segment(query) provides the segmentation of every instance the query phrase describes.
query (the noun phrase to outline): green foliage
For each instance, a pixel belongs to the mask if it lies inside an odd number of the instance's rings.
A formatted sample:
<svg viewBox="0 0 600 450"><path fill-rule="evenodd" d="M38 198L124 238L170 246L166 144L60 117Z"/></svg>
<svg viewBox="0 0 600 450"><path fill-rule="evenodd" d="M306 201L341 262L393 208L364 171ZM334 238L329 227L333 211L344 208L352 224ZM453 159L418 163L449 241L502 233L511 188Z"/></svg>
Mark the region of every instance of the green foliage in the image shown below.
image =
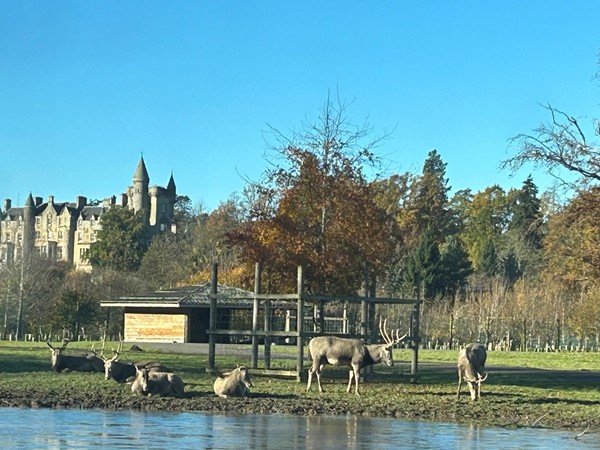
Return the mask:
<svg viewBox="0 0 600 450"><path fill-rule="evenodd" d="M499 265L498 257L496 251L494 243L492 239L486 239L481 255L481 260L480 264L481 270L487 277L492 278L498 273Z"/></svg>
<svg viewBox="0 0 600 450"><path fill-rule="evenodd" d="M166 289L175 287L180 282L191 275L189 260L189 256L190 239L184 237L180 238L170 233L164 233L154 238L149 248L145 253L141 263L138 275L156 289Z"/></svg>
<svg viewBox="0 0 600 450"><path fill-rule="evenodd" d="M53 306L51 313L51 321L60 329L69 331L71 336L77 336L81 329L85 329L89 325L97 325L101 313L99 303L94 299L87 297L83 294L74 290L66 289L62 294L57 302Z"/></svg>
<svg viewBox="0 0 600 450"><path fill-rule="evenodd" d="M442 280L440 266L441 261L439 248L429 227L422 235L415 249L409 255L402 276L405 285L408 291L414 295L423 294L424 298L431 300L441 291Z"/></svg>
<svg viewBox="0 0 600 450"><path fill-rule="evenodd" d="M450 189L445 173L447 164L442 161L440 154L435 150L431 150L425 160L422 173L417 182L416 195L412 206L415 210L415 216L417 220L419 230L430 229L436 242L441 244L452 231L450 227L452 223L450 211L449 210L448 193Z"/></svg>
<svg viewBox="0 0 600 450"><path fill-rule="evenodd" d="M440 269L443 279L441 283L444 289L446 294L452 297L462 288L466 285L467 279L473 271L468 255L460 239L455 235L448 237L441 249Z"/></svg>
<svg viewBox="0 0 600 450"><path fill-rule="evenodd" d="M102 229L98 232L97 241L91 245L89 253L89 260L93 267L104 267L116 270L130 272L136 271L139 267L148 244L146 233L141 215L125 208L113 207L102 215Z"/></svg>
<svg viewBox="0 0 600 450"><path fill-rule="evenodd" d="M511 221L509 225L509 230L515 230L522 234L525 241L529 247L536 249L541 248L543 238L542 231L543 220L541 212L541 201L537 196L538 190L530 175L524 182L522 188L518 190L513 200Z"/></svg>

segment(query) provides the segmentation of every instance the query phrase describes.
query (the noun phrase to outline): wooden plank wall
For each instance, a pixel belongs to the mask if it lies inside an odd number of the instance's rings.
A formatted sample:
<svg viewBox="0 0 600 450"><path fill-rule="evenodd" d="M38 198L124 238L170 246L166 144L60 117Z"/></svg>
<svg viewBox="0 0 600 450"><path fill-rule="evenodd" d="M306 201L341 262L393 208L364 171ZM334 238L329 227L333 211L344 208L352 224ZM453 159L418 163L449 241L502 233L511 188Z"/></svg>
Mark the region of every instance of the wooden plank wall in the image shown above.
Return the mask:
<svg viewBox="0 0 600 450"><path fill-rule="evenodd" d="M184 314L166 314L150 313L152 314L140 313L126 312L124 318L124 333L126 341L143 342L156 342L183 343L187 341L187 316Z"/></svg>

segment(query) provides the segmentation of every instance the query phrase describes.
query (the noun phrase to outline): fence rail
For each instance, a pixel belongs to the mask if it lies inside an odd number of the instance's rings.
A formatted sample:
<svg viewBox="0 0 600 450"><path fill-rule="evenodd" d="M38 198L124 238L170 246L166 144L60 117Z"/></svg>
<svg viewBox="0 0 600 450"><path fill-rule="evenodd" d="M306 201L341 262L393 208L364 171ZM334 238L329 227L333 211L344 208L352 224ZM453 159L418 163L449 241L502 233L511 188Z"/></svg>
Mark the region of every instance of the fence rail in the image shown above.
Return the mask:
<svg viewBox="0 0 600 450"><path fill-rule="evenodd" d="M296 339L297 352L295 377L299 382L302 378L304 359L304 349L307 339L317 336L325 335L373 340L378 336L375 326L375 304L396 304L413 305L409 328L409 341L412 352L411 365L411 377L416 383L418 375L419 317L420 300L416 300L384 297L380 298L369 295L369 280L365 274L365 296L354 295L344 296L337 295L305 294L302 267L298 267L298 288L296 294L261 294L261 270L259 264L256 265L254 293L246 296L228 297L217 293L218 265L213 263L211 275L210 320L208 332L209 338L209 346L208 371L215 371L216 341L217 336L233 336L252 337L252 354L251 369L258 370L258 358L259 338L264 338L264 370L271 371L270 346L273 338L285 338ZM360 333L338 332L325 332L327 321L323 313L323 305L329 302L355 303L360 304ZM250 299L254 301L251 329L219 329L217 318L217 305L220 300L231 300L234 299ZM290 310L296 309L295 330L273 331L271 316L271 301L289 301ZM304 307L311 303L318 313L308 319L314 321L315 330L305 330L306 316ZM261 303L264 310L264 322L262 328L258 322ZM304 320L297 320L301 316Z"/></svg>

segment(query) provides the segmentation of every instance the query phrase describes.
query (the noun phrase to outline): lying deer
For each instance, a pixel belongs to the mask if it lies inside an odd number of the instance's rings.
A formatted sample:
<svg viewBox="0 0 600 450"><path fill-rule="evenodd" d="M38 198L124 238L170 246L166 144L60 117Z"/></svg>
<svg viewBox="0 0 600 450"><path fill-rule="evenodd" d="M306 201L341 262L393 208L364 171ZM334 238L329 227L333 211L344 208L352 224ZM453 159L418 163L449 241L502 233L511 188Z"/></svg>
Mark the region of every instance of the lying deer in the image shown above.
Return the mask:
<svg viewBox="0 0 600 450"><path fill-rule="evenodd" d="M213 386L215 394L222 398L233 397L246 397L250 395L249 389L252 385L247 367L241 366L230 372L218 375L218 377L215 381Z"/></svg>
<svg viewBox="0 0 600 450"><path fill-rule="evenodd" d="M180 397L184 395L184 382L180 377L172 373L166 372L157 372L144 368L140 369L136 368L136 377L132 385L132 393L137 395L152 396L152 395Z"/></svg>
<svg viewBox="0 0 600 450"><path fill-rule="evenodd" d="M154 361L149 361L133 363L126 363L118 361L119 354L122 348L122 341L120 341L119 346L116 351L113 349L113 355L110 359L105 357L102 350L100 357L103 361L104 366L105 380L109 380L112 379L119 383L132 382L136 376L136 368L146 368L151 371L162 372L173 372L173 370L166 366Z"/></svg>
<svg viewBox="0 0 600 450"><path fill-rule="evenodd" d="M54 371L58 372L69 371L92 372L100 372L104 371L104 365L102 359L97 356L94 351L87 355L67 355L62 353L70 341L65 341L61 347L53 347L47 340L46 342L51 350L51 366Z"/></svg>
<svg viewBox="0 0 600 450"><path fill-rule="evenodd" d="M487 353L484 345L477 343L470 343L459 352L457 365L458 371L458 381L457 398L459 398L463 379L467 382L471 396L472 401L480 400L481 394L481 385L487 378L487 373L484 372Z"/></svg>
<svg viewBox="0 0 600 450"><path fill-rule="evenodd" d="M393 366L393 359L392 352L393 346L403 341L408 335L400 337L397 329L395 339L389 336L386 330L387 318L382 325L379 321L379 331L385 342L384 344L365 344L361 339L352 339L329 336L321 336L311 339L308 346L313 365L308 371L308 378L307 391L311 389L312 375L316 373L319 392L323 392L321 381L321 372L326 364L348 366L350 368L347 392L350 392L353 379L355 380L355 394L359 396L359 382L360 370L364 367L382 362L389 366Z"/></svg>

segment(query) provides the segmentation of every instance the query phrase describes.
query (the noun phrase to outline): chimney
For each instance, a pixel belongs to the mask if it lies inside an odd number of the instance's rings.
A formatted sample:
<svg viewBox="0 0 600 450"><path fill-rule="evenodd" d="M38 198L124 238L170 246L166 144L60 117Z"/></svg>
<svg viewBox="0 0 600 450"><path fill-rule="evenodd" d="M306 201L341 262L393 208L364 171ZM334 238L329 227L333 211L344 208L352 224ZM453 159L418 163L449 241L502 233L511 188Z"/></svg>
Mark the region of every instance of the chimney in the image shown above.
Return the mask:
<svg viewBox="0 0 600 450"><path fill-rule="evenodd" d="M53 195L49 195L48 198L48 204L54 204L54 197Z"/></svg>
<svg viewBox="0 0 600 450"><path fill-rule="evenodd" d="M87 202L87 198L83 196L78 196L77 195L75 205L76 203L76 208L77 210L81 210L86 204Z"/></svg>
<svg viewBox="0 0 600 450"><path fill-rule="evenodd" d="M4 210L5 212L9 210L12 206L12 202L11 199L5 199L4 202Z"/></svg>
<svg viewBox="0 0 600 450"><path fill-rule="evenodd" d="M103 200L103 207L105 208L109 208L115 205L116 201L116 197L114 196L110 196L112 197L108 197Z"/></svg>
<svg viewBox="0 0 600 450"><path fill-rule="evenodd" d="M121 205L122 207L126 207L128 203L128 197L126 193L122 193L121 195L120 193L121 199Z"/></svg>

